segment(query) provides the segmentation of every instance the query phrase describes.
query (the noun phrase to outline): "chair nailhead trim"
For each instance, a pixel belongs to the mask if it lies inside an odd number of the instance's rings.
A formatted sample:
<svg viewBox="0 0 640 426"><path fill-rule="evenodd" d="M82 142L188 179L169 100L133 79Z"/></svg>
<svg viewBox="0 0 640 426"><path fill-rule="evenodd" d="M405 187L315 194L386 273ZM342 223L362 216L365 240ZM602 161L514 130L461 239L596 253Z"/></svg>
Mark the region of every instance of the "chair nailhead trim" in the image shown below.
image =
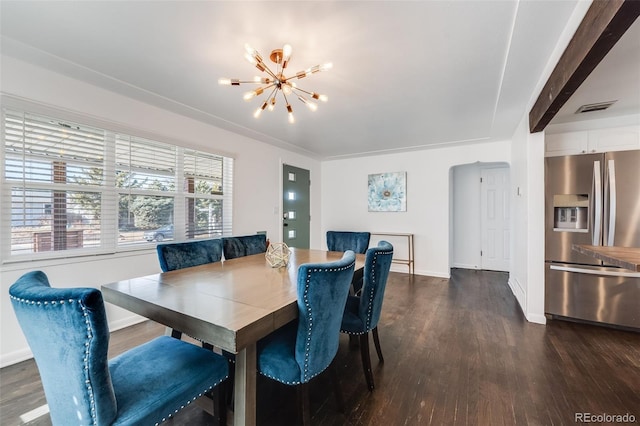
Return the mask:
<svg viewBox="0 0 640 426"><path fill-rule="evenodd" d="M371 320L373 305L373 299L375 294L375 290L377 290L375 283L377 278L375 273L376 269L375 267L377 260L378 255L386 255L390 254L393 255L393 250L383 250L379 251L375 251L374 253L371 270L371 274L369 280L373 283L369 286L367 286L368 294L368 298L367 315L366 320L364 326L364 331L358 332L351 331L341 330L341 332L351 335L361 335L367 333L371 328ZM364 290L364 285L361 291L362 293ZM359 297L364 297L364 294Z"/></svg>
<svg viewBox="0 0 640 426"><path fill-rule="evenodd" d="M155 426L159 426L162 423L172 418L174 414L178 413L182 409L183 409L197 399L201 397L206 393L210 391L221 383L228 378L228 375L222 379L205 389L189 400L187 400L185 404L180 406L180 408L162 418L161 421L155 423Z"/></svg>
<svg viewBox="0 0 640 426"><path fill-rule="evenodd" d="M58 304L63 305L66 303L72 304L78 302L81 309L87 325L87 341L85 341L85 357L83 358L85 374L86 374L85 383L86 385L90 403L92 419L92 425L97 425L96 411L92 385L88 375L89 368L88 364L89 360L90 345L90 341L93 337L93 332L89 319L89 315L86 308L81 300L70 299L66 300L37 302L31 300L18 298L10 294L10 298L18 302L33 305L44 305L46 306L50 304L54 306ZM186 402L186 406L195 400L221 383L229 377L227 376L215 383ZM162 418L160 422L155 423L156 426L170 418L181 409L185 408L185 405L181 405L180 409L175 410L174 412Z"/></svg>
<svg viewBox="0 0 640 426"><path fill-rule="evenodd" d="M323 272L337 272L346 270L354 267L355 261L348 265L338 268L317 268L309 269L307 273L306 282L303 297L304 304L307 311L307 315L309 319L308 324L308 331L305 346L305 355L302 382L307 382L321 372L319 372L313 375L309 376L309 359L310 345L313 332L313 317L310 305L308 299L308 293L311 276L312 273ZM299 383L293 383L283 382L273 377L266 375L267 376L282 383L294 385Z"/></svg>
<svg viewBox="0 0 640 426"><path fill-rule="evenodd" d="M81 300L70 299L66 300L36 301L15 297L11 295L10 298L18 302L43 307L47 307L49 306L58 307L58 303L62 308L65 303L72 304L77 302L85 319L87 333L84 345L85 346L83 362L84 363L85 381L88 399L90 403L90 408L93 425L97 425L97 418L94 395L89 373L89 359L91 343L94 334L89 319L89 315L86 308Z"/></svg>

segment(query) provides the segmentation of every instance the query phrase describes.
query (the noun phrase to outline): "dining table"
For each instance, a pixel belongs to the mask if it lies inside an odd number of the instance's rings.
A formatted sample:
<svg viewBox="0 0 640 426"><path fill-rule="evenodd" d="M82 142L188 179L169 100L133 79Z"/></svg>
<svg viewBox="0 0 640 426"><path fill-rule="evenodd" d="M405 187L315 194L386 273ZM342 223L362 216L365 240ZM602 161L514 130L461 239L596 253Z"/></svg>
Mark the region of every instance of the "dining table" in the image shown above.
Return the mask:
<svg viewBox="0 0 640 426"><path fill-rule="evenodd" d="M298 269L301 264L334 262L342 258L344 253L309 249L291 248L287 266L271 267L263 253L109 283L100 287L105 301L184 333L196 339L235 354L234 405L233 419L235 425L256 425L256 413L257 341L298 317L297 292ZM356 254L356 270L364 267L365 255Z"/></svg>

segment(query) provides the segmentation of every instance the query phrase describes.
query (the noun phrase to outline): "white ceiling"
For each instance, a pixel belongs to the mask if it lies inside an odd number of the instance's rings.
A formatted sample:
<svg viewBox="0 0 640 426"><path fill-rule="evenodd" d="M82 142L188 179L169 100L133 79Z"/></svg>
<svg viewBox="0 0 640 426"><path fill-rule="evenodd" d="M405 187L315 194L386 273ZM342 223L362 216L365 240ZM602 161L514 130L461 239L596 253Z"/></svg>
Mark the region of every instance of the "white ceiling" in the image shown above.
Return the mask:
<svg viewBox="0 0 640 426"><path fill-rule="evenodd" d="M578 1L306 1L289 2L203 1L128 1L42 2L1 0L0 5L1 53L22 59L126 95L259 140L319 158L329 158L423 148L429 146L509 139L523 115L548 58ZM334 69L296 81L301 88L329 95L329 103L321 103L317 112L309 112L297 99L292 101L297 123L289 125L282 98L274 111L255 119L252 114L262 101L243 101L244 87L218 86L218 77L249 79L260 73L243 58L245 42L256 48L266 58L272 50L288 43L293 46L290 73L330 61Z"/></svg>

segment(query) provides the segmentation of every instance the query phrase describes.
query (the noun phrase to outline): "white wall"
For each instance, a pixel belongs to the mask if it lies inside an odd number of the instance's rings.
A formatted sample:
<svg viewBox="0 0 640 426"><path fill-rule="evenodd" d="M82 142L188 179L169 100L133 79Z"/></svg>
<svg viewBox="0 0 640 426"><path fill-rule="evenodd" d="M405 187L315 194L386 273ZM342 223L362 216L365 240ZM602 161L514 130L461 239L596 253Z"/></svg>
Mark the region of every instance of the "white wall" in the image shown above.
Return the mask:
<svg viewBox="0 0 640 426"><path fill-rule="evenodd" d="M544 276L544 132L529 134L528 115L537 98L591 4L591 1L579 2L559 39L553 52L548 61L519 124L512 138L511 164L512 208L513 212L511 242L513 256L511 262L509 283L528 321L544 324L546 320L544 313L544 297L545 293Z"/></svg>
<svg viewBox="0 0 640 426"><path fill-rule="evenodd" d="M509 162L511 157L509 141L432 149L402 153L327 161L322 163L322 234L329 230L367 230L373 232L406 232L415 234L415 269L417 274L444 277L449 277L450 260L449 234L450 222L450 168L457 165L478 162ZM367 178L369 174L398 171L407 171L407 212L367 212ZM392 269L405 272L407 268L395 264ZM372 236L372 244L381 238Z"/></svg>
<svg viewBox="0 0 640 426"><path fill-rule="evenodd" d="M280 241L281 218L281 166L283 162L310 170L312 183L311 192L311 218L320 218L320 192L321 170L319 161L265 144L180 115L163 110L6 56L1 56L1 94L65 110L70 115L81 114L123 128L130 129L139 135L211 152L235 156L234 181L234 209L233 226L235 234L246 234L266 230L271 241ZM154 250L144 250L131 254L94 257L46 262L4 263L0 266L0 367L30 357L30 352L15 318L8 297L8 287L24 272L39 268L49 275L53 286L83 286L98 287L102 284L127 278L160 272ZM137 316L108 304L107 311L112 328L121 327L138 320ZM311 247L320 247L320 220L313 220L311 224Z"/></svg>
<svg viewBox="0 0 640 426"><path fill-rule="evenodd" d="M544 133L529 134L528 115L525 114L514 135L512 149L512 227L513 231L511 241L513 255L511 262L509 284L528 321L544 324L546 320L544 313Z"/></svg>

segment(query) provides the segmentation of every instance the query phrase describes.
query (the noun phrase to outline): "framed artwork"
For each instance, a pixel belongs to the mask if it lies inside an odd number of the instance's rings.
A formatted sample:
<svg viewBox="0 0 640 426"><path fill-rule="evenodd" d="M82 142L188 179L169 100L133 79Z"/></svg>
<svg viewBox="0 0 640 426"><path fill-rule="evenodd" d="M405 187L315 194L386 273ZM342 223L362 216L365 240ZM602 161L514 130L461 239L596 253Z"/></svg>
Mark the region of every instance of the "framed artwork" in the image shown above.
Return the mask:
<svg viewBox="0 0 640 426"><path fill-rule="evenodd" d="M402 212L406 211L406 172L393 172L389 173L372 174L368 175L368 211L373 212Z"/></svg>

